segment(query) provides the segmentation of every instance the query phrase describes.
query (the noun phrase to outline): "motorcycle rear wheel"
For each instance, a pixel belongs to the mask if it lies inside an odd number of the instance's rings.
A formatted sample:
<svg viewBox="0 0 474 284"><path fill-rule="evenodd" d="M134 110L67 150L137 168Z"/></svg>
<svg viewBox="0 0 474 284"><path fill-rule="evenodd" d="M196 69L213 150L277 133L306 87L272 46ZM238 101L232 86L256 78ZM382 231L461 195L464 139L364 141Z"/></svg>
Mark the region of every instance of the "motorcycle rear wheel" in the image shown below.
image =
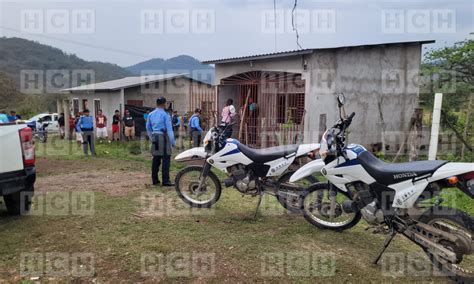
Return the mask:
<svg viewBox="0 0 474 284"><path fill-rule="evenodd" d="M427 224L444 231L455 234L464 239L471 240L471 248L474 244L474 218L468 214L462 211L456 209L442 206L432 208L421 215L418 221ZM469 254L462 254L459 263L450 263L445 260L440 259L436 256L426 251L433 265L442 272L447 274L448 277L460 283L474 283L474 271L466 269L468 267L472 269L474 266L474 250ZM460 249L455 244L442 240L438 243L444 247L452 251L456 251Z"/></svg>
<svg viewBox="0 0 474 284"><path fill-rule="evenodd" d="M219 200L222 191L220 182L217 176L213 172L209 170L207 174L204 178L204 187L199 189L200 180L199 180L204 168L203 166L188 166L179 171L175 179L175 188L178 195L184 202L195 208L209 208ZM204 196L204 198L200 197Z"/></svg>
<svg viewBox="0 0 474 284"><path fill-rule="evenodd" d="M292 213L296 213L303 214L303 201L299 192L295 192L294 195L298 195L298 197L291 198L290 201L288 197L284 192L277 192L276 198L281 205L287 210ZM313 184L318 182L317 178L313 176L307 176L295 185L302 186L302 189L307 187ZM279 183L288 183L291 177L296 171L290 171L281 176L278 180Z"/></svg>

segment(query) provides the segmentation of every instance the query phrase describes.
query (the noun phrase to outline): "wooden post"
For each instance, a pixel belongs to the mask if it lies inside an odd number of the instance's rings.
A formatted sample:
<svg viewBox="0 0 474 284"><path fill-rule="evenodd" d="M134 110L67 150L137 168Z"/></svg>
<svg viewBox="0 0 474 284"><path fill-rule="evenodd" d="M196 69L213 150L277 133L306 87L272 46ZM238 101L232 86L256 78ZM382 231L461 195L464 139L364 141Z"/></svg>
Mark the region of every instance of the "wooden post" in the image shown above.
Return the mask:
<svg viewBox="0 0 474 284"><path fill-rule="evenodd" d="M178 131L178 139L177 143L178 149L184 149L183 137L184 135L183 131L184 129L184 119L182 115L181 118L181 122Z"/></svg>
<svg viewBox="0 0 474 284"><path fill-rule="evenodd" d="M435 160L436 158L438 145L438 141L440 122L441 114L442 102L443 94L441 93L435 93L435 98L433 112L432 125L430 142L429 151L429 160Z"/></svg>
<svg viewBox="0 0 474 284"><path fill-rule="evenodd" d="M64 114L65 132L65 139L67 139L72 140L72 136L70 133L69 121L70 117L70 112L71 114L69 100L63 100L63 110Z"/></svg>
<svg viewBox="0 0 474 284"><path fill-rule="evenodd" d="M57 99L56 103L57 109L57 111L55 111L59 114L58 115L62 112L62 109L63 107L60 99Z"/></svg>
<svg viewBox="0 0 474 284"><path fill-rule="evenodd" d="M122 141L124 140L124 124L122 120L123 116L124 118L125 110L125 93L123 87L120 91L120 100L121 102L119 106L120 115L119 132L119 140Z"/></svg>

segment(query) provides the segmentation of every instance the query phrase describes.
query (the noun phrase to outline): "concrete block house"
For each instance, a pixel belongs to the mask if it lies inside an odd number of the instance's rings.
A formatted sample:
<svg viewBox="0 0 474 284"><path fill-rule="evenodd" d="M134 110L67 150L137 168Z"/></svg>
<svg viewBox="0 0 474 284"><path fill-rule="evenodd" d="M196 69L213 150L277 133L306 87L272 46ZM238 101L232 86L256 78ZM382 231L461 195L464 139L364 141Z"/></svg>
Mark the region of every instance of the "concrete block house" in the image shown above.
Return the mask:
<svg viewBox="0 0 474 284"><path fill-rule="evenodd" d="M323 132L338 119L336 95L342 91L346 96L346 108L349 113L353 111L357 113L350 131L350 141L368 146L382 142L382 134L406 131L411 117L418 104L418 81L423 45L435 41L415 41L326 48L317 48L204 61L203 64L215 64L215 81L217 85L217 108L221 109L228 98L232 98L237 109L241 109L247 103L247 114L244 120L245 127L234 126L234 136L239 135L241 140L252 146L259 147L279 144L283 134L285 143L302 141L309 142L318 142Z"/></svg>

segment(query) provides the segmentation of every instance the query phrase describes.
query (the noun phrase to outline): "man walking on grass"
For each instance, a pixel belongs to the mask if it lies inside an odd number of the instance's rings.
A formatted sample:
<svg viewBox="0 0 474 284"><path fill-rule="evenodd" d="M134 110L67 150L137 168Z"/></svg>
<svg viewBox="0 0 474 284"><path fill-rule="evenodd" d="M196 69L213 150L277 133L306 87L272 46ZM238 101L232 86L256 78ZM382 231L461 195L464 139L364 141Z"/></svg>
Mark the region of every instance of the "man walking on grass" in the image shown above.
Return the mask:
<svg viewBox="0 0 474 284"><path fill-rule="evenodd" d="M93 118L90 114L89 110L85 109L83 112L84 115L80 117L76 126L76 132L82 134L82 138L83 142L82 143L85 156L89 155L88 154L88 147L90 150L92 155L96 155L95 151L94 142L95 137L94 136L94 128L93 130L94 125Z"/></svg>
<svg viewBox="0 0 474 284"><path fill-rule="evenodd" d="M171 120L170 116L165 109L166 100L163 96L157 99L157 108L149 114L146 126L147 133L152 143L151 148L151 152L153 156L152 169L152 181L155 186L160 184L158 177L159 168L162 162L162 174L163 186L174 186L170 179L169 173L171 154L171 148L175 146L175 142Z"/></svg>

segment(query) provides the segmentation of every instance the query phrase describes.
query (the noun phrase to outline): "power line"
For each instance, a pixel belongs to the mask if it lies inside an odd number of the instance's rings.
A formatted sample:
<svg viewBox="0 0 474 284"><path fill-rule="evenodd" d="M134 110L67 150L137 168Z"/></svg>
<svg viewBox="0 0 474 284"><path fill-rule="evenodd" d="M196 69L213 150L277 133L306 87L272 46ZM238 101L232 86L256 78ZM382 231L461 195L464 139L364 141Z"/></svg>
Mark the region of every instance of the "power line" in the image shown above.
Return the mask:
<svg viewBox="0 0 474 284"><path fill-rule="evenodd" d="M297 0L295 0L294 6L292 12L292 27L294 32L295 30L296 38L296 43L299 49L302 49L302 47L299 42L299 34L297 24L296 7L297 9Z"/></svg>

